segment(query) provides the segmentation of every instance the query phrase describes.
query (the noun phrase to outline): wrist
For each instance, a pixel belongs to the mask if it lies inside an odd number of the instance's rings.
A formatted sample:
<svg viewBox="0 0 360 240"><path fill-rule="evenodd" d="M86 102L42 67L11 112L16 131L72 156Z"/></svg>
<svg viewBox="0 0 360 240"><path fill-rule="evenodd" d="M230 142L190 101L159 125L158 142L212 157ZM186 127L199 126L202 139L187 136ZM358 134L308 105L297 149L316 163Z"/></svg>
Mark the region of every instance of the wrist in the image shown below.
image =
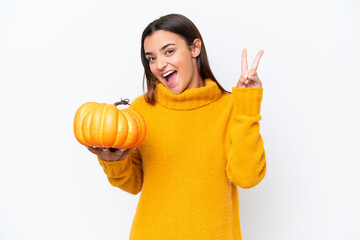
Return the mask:
<svg viewBox="0 0 360 240"><path fill-rule="evenodd" d="M233 99L234 105L234 109L236 114L251 115L255 115L260 113L261 104L263 93L263 88L239 88L233 87L232 92Z"/></svg>

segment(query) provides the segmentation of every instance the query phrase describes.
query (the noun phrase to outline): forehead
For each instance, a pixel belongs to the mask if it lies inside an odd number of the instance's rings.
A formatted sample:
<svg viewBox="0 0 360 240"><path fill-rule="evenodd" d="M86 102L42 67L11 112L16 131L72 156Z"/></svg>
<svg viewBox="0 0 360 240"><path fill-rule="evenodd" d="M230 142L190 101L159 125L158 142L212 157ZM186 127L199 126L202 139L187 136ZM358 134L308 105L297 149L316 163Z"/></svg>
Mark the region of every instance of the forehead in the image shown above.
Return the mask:
<svg viewBox="0 0 360 240"><path fill-rule="evenodd" d="M144 41L144 46L145 52L150 52L157 51L162 47L169 43L173 43L177 45L186 45L186 43L184 39L179 35L168 31L162 30L157 30L151 35L146 37Z"/></svg>

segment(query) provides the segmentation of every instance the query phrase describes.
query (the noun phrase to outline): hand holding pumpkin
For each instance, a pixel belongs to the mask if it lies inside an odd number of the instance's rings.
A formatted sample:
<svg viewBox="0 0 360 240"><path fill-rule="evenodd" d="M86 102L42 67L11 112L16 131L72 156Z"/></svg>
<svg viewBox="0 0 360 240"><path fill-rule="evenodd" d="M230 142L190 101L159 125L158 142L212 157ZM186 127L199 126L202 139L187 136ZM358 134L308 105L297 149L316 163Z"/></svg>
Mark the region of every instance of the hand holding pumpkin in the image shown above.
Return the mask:
<svg viewBox="0 0 360 240"><path fill-rule="evenodd" d="M114 161L124 159L131 150L139 146L144 140L146 132L146 127L144 119L140 114L133 109L129 108L121 110L116 107L117 105L122 104L128 105L128 99L112 104L89 102L82 105L76 112L74 122L74 134L79 143L88 147L89 151L97 155L102 159L110 161Z"/></svg>
<svg viewBox="0 0 360 240"><path fill-rule="evenodd" d="M125 157L134 149L109 149L97 147L91 147L87 146L87 149L91 152L95 154L100 158L107 161L117 161L125 159Z"/></svg>

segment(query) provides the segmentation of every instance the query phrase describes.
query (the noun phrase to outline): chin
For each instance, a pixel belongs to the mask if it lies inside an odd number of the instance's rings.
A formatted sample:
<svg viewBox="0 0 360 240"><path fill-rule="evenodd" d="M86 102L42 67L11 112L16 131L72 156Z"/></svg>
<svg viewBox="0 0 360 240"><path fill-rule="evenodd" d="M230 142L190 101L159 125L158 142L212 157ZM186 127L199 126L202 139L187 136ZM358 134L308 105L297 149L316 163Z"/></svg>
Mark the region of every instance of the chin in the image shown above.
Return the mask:
<svg viewBox="0 0 360 240"><path fill-rule="evenodd" d="M173 89L169 89L173 94L178 95L182 93L183 91L184 90Z"/></svg>
<svg viewBox="0 0 360 240"><path fill-rule="evenodd" d="M176 95L180 94L186 89L182 86L180 86L176 84L174 86L170 87L168 87L166 83L162 82L163 85L172 93Z"/></svg>

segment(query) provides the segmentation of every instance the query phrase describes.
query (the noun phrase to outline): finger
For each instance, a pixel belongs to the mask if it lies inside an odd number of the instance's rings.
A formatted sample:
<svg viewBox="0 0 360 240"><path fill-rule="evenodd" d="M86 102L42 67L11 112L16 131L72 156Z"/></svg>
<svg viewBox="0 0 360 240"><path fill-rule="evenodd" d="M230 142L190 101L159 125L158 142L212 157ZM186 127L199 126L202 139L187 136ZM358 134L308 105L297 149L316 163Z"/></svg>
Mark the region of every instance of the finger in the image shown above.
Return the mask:
<svg viewBox="0 0 360 240"><path fill-rule="evenodd" d="M246 85L249 81L253 81L259 78L258 77L258 76L256 72L252 72L251 74L250 72L241 78L243 83L244 81Z"/></svg>
<svg viewBox="0 0 360 240"><path fill-rule="evenodd" d="M89 146L87 147L89 151L95 154L101 158L103 159L107 159L111 154L109 150L110 149L98 147L93 147Z"/></svg>
<svg viewBox="0 0 360 240"><path fill-rule="evenodd" d="M247 74L248 77L258 76L257 75L256 69L250 69Z"/></svg>
<svg viewBox="0 0 360 240"><path fill-rule="evenodd" d="M260 81L259 77L255 69L251 69L248 74L248 77L247 78L251 80L256 80L256 79Z"/></svg>
<svg viewBox="0 0 360 240"><path fill-rule="evenodd" d="M264 52L264 50L260 50L256 56L252 64L251 69L255 69L255 71L258 67L261 57Z"/></svg>
<svg viewBox="0 0 360 240"><path fill-rule="evenodd" d="M122 154L123 157L125 157L134 149L127 149L123 151Z"/></svg>
<svg viewBox="0 0 360 240"><path fill-rule="evenodd" d="M255 81L254 80L258 79L258 77L256 76L249 76L248 75L247 80Z"/></svg>
<svg viewBox="0 0 360 240"><path fill-rule="evenodd" d="M262 87L262 83L258 76L256 75L257 76L252 76L248 77L249 81L248 85L254 87Z"/></svg>
<svg viewBox="0 0 360 240"><path fill-rule="evenodd" d="M246 73L248 69L247 62L247 50L245 47L242 52L241 68L241 75L245 74Z"/></svg>
<svg viewBox="0 0 360 240"><path fill-rule="evenodd" d="M241 88L245 86L246 79L242 76L241 76L236 86L237 88Z"/></svg>
<svg viewBox="0 0 360 240"><path fill-rule="evenodd" d="M250 82L255 83L259 83L260 81L258 77L256 76L249 76L247 81L246 84L248 84Z"/></svg>
<svg viewBox="0 0 360 240"><path fill-rule="evenodd" d="M126 158L126 156L134 149L117 149L115 153L114 151L112 154L112 157L111 157L114 161L114 159L118 160L122 160Z"/></svg>
<svg viewBox="0 0 360 240"><path fill-rule="evenodd" d="M256 70L252 69L249 71L244 75L241 77L245 80L245 84L249 81L246 81L250 78L248 77L256 76L257 75Z"/></svg>
<svg viewBox="0 0 360 240"><path fill-rule="evenodd" d="M87 149L91 152L95 154L97 154L101 152L102 150L102 149L95 147L90 146L86 146Z"/></svg>

